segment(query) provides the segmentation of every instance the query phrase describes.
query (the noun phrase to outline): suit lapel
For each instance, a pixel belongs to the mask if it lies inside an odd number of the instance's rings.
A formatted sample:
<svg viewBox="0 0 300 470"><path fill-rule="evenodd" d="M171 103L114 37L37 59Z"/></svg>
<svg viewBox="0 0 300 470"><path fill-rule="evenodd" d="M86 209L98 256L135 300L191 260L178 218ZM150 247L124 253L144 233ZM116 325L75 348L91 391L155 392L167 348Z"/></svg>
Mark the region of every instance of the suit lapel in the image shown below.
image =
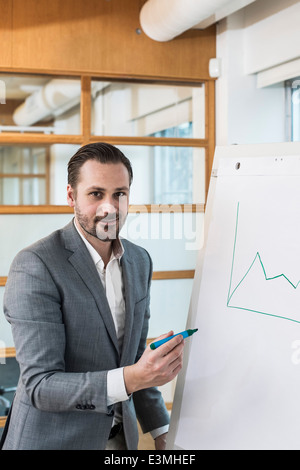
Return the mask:
<svg viewBox="0 0 300 470"><path fill-rule="evenodd" d="M115 328L110 309L103 286L99 278L99 275L92 259L88 252L88 251L75 228L72 222L66 226L63 232L65 243L65 248L72 252L68 260L77 272L95 299L98 308L113 343L119 355L118 341Z"/></svg>

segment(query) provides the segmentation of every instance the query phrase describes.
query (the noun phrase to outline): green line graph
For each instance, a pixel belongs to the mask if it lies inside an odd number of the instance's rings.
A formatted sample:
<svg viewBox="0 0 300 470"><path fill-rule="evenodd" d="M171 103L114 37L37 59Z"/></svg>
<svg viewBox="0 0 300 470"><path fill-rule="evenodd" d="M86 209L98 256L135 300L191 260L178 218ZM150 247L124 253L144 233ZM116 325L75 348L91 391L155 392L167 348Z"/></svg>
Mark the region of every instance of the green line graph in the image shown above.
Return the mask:
<svg viewBox="0 0 300 470"><path fill-rule="evenodd" d="M237 206L237 210L235 231L233 253L232 259L230 279L227 300L227 308L233 308L253 312L274 317L280 318L298 323L300 323L300 319L298 320L289 317L284 315L275 315L274 313L270 313L250 308L246 308L245 306L235 306L230 304L232 298L235 293L241 286L245 281L251 270L256 261L258 260L262 270L264 277L265 281L270 282L274 281L276 279L282 278L286 280L290 285L292 289L296 290L300 284L300 280L295 284L283 273L270 277L267 274L266 269L263 263L262 258L259 252L256 252L255 256L252 262L244 275L241 280L237 283L236 287L232 289L232 283L235 261L236 250L238 230L239 214L239 207L240 203L238 202ZM300 308L299 310L299 319L300 317Z"/></svg>

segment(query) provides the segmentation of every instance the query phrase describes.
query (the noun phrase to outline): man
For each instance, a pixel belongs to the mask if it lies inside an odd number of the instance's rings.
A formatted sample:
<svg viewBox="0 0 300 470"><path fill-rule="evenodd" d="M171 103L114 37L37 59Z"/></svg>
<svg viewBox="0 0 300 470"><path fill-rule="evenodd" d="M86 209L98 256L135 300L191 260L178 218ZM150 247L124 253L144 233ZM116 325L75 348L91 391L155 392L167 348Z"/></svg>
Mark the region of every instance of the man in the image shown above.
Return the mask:
<svg viewBox="0 0 300 470"><path fill-rule="evenodd" d="M12 327L17 359L20 365L20 379L5 432L3 449L136 449L138 441L136 415L144 432L152 431L157 449L163 449L169 418L161 396L156 387L172 380L182 367L183 341L181 336L176 337L154 351L145 347L148 330L150 287L153 266L146 250L118 237L127 215L132 172L129 160L116 147L99 142L82 147L71 159L68 166L67 201L74 210L74 220L66 226L20 252L13 261L6 286L4 302L4 312Z"/></svg>

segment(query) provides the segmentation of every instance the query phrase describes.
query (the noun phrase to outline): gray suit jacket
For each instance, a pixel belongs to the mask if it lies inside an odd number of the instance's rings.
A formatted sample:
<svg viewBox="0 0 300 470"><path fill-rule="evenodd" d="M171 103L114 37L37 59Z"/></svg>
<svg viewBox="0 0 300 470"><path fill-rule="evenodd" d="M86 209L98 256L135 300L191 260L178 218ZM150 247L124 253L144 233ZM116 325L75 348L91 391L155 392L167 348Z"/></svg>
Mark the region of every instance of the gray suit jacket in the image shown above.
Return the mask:
<svg viewBox="0 0 300 470"><path fill-rule="evenodd" d="M138 360L145 348L149 317L149 294L152 271L151 259L145 250L123 239L125 251L121 261L125 290L126 316L123 349L119 352L116 332L105 293L94 264L72 222L66 226L20 252L13 261L6 286L4 300L4 312L11 326L21 373L3 449L86 449L91 450L104 449L113 422L114 406L107 407L107 371L116 368L132 364ZM123 423L128 449L136 449L138 441L136 414L145 433L170 422L169 417L159 391L155 387L134 393L130 399L122 403Z"/></svg>

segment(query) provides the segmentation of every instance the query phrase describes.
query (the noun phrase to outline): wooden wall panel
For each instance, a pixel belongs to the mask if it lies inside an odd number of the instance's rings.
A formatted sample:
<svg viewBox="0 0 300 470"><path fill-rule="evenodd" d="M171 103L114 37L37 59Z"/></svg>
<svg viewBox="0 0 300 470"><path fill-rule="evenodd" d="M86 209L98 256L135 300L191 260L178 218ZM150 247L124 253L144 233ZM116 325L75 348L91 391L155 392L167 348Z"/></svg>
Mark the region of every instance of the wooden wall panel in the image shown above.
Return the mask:
<svg viewBox="0 0 300 470"><path fill-rule="evenodd" d="M17 71L29 71L49 73L90 74L120 78L156 78L180 80L190 80L209 79L208 70L208 60L215 55L215 26L211 27L203 31L191 30L169 42L160 43L152 40L143 33L137 34L135 29L140 28L139 13L144 0L10 0L1 0L0 33L8 38L11 33L12 68ZM1 54L0 61L0 69L5 70L10 66L9 55ZM4 12L5 20L2 13L4 6Z"/></svg>
<svg viewBox="0 0 300 470"><path fill-rule="evenodd" d="M6 67L11 67L12 63L12 6L13 0L0 0L0 41L1 49L0 60L1 66Z"/></svg>

